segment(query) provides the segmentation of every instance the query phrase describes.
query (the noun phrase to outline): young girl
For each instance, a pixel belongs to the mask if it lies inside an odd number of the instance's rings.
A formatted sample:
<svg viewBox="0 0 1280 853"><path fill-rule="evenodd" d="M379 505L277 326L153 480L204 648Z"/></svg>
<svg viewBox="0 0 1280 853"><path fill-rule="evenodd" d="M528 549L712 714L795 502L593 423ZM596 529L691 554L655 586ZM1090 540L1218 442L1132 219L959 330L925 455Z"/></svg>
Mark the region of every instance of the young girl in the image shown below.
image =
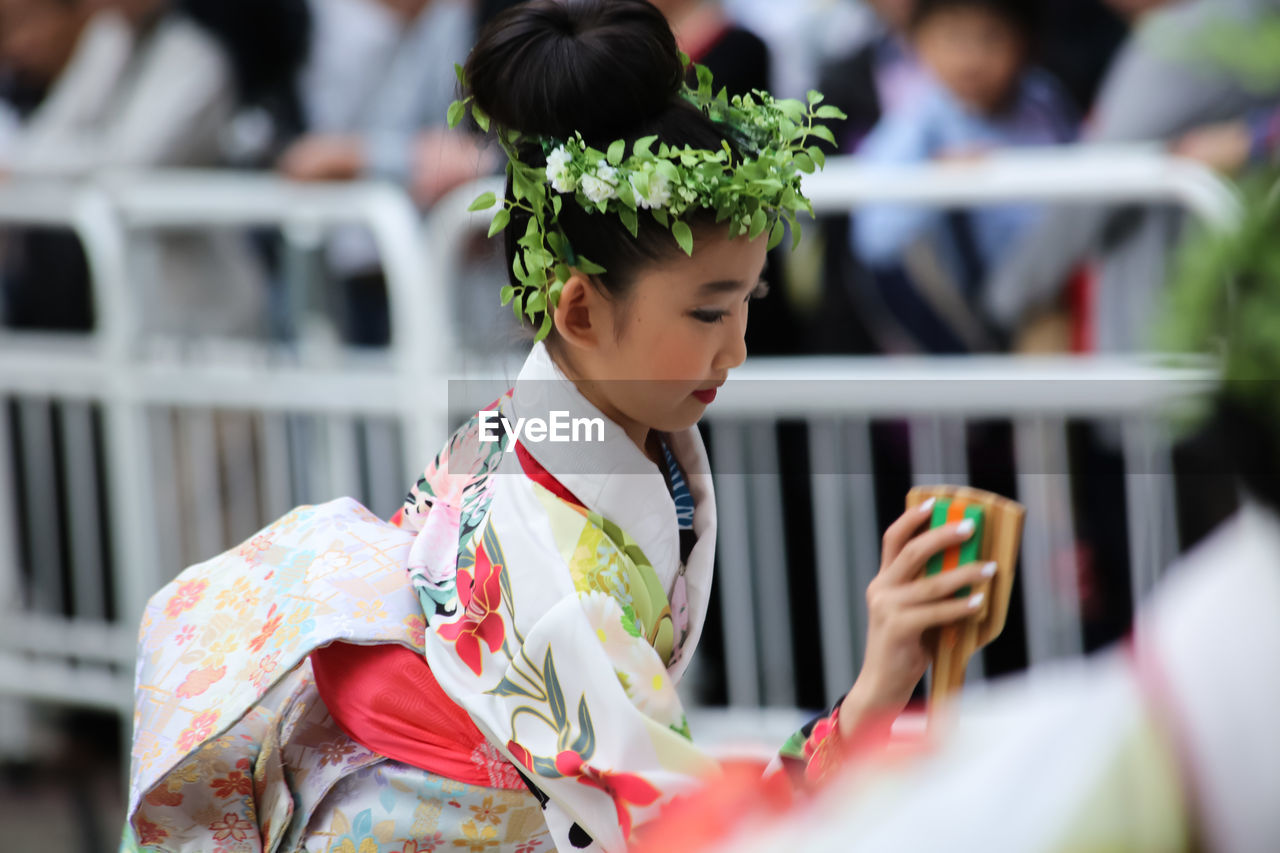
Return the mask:
<svg viewBox="0 0 1280 853"><path fill-rule="evenodd" d="M716 523L709 465L695 425L732 369L742 362L749 298L757 291L768 242L782 238L780 219L805 204L797 194L806 126L817 111L760 96L735 104L683 88L682 60L663 16L644 0L532 0L499 17L482 36L464 71L476 120L492 126L510 159L508 190L493 227L505 227L512 276L503 296L539 325L539 338L511 391L453 436L389 525L348 499L294 511L233 552L188 570L151 600L142 626L129 821L137 842L149 849L394 851L623 849L637 826L655 817L667 801L716 773L716 763L691 745L676 687L702 630L710 590ZM982 566L917 580L926 558L972 532L950 527L915 536L928 514L917 510L889 528L880 576L868 592L872 624L864 670L828 730L850 735L867 720L900 711L926 667L921 632L962 617L978 604L953 593L984 578ZM551 440L565 419L582 426L567 444Z"/></svg>

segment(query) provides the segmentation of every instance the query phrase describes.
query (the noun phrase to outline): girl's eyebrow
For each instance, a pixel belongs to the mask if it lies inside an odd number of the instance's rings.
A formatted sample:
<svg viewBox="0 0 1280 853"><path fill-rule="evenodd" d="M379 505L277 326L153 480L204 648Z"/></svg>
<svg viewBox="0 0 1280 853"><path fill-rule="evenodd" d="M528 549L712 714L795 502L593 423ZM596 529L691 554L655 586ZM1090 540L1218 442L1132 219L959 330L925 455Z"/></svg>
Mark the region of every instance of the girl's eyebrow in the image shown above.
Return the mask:
<svg viewBox="0 0 1280 853"><path fill-rule="evenodd" d="M743 281L737 280L719 280L704 283L697 290L697 296L711 296L726 293L734 292L746 289L747 285Z"/></svg>

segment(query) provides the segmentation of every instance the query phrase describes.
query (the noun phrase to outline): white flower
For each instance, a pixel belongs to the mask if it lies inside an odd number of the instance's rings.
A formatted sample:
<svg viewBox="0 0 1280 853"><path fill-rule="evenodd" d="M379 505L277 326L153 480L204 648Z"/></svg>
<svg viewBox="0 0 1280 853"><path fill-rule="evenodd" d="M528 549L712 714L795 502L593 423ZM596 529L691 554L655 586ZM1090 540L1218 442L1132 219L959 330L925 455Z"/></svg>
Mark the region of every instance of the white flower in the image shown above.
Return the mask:
<svg viewBox="0 0 1280 853"><path fill-rule="evenodd" d="M562 144L547 156L546 177L557 192L566 193L575 191L577 187L577 182L569 167L572 160L571 155Z"/></svg>
<svg viewBox="0 0 1280 853"><path fill-rule="evenodd" d="M628 696L638 710L665 726L681 726L684 720L684 711L676 689L658 653L646 643L634 644L622 668L615 663L616 670Z"/></svg>
<svg viewBox="0 0 1280 853"><path fill-rule="evenodd" d="M648 171L632 175L630 181L638 207L645 209L663 208L671 201L670 180L664 175L655 171Z"/></svg>
<svg viewBox="0 0 1280 853"><path fill-rule="evenodd" d="M602 165L597 168L595 175L584 175L581 183L583 191L592 202L597 204L616 197L616 171L612 166Z"/></svg>
<svg viewBox="0 0 1280 853"><path fill-rule="evenodd" d="M638 642L647 644L644 640L634 637L626 631L623 625L624 614L618 603L608 594L593 590L580 595L580 601L590 627L594 631L611 660L622 660L629 656L633 643Z"/></svg>

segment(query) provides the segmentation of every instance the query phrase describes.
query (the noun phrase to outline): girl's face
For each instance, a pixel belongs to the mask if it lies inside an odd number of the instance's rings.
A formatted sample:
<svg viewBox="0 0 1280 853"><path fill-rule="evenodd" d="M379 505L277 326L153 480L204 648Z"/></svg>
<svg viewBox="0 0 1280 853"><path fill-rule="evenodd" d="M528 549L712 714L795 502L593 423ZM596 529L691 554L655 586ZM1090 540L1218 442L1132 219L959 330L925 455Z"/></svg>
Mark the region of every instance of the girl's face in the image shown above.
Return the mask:
<svg viewBox="0 0 1280 853"><path fill-rule="evenodd" d="M556 360L587 398L624 429L643 448L649 431L675 432L697 423L730 371L746 359L745 333L750 299L759 294L766 255L767 237L730 239L715 229L697 235L693 256L680 255L639 273L626 297L614 300L583 276L575 276L566 284L554 317L558 340L554 348Z"/></svg>

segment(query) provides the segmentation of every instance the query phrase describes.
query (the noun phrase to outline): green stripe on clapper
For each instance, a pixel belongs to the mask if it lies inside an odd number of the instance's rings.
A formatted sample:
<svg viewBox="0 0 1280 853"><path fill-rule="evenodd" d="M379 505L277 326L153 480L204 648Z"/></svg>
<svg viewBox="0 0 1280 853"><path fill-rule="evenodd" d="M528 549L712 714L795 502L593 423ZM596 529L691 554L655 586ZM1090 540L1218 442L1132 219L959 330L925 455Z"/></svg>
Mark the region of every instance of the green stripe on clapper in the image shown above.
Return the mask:
<svg viewBox="0 0 1280 853"><path fill-rule="evenodd" d="M934 505L931 518L930 529L935 529L946 525L951 503L951 499L939 498ZM932 556L926 564L926 575L932 575L940 573L943 569L945 550Z"/></svg>

